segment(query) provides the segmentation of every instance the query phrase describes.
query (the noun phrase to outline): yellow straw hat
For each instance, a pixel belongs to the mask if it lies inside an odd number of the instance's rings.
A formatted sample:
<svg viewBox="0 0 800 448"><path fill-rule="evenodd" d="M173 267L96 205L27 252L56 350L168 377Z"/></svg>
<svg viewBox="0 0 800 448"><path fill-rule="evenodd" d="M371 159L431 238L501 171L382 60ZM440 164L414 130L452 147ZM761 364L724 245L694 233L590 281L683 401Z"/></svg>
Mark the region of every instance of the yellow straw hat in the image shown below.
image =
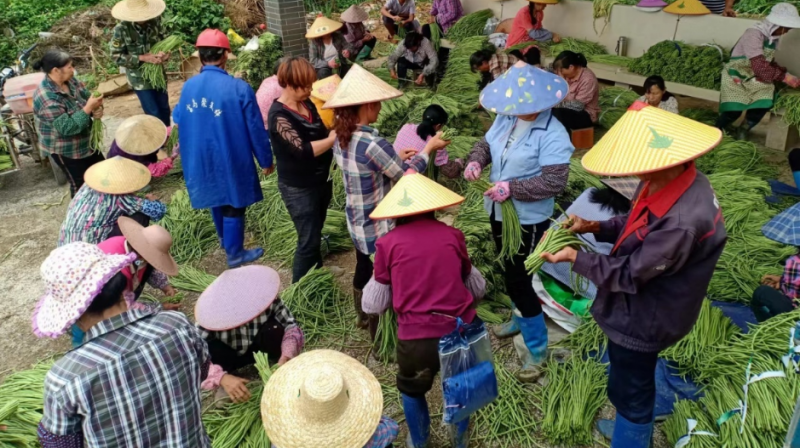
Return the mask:
<svg viewBox="0 0 800 448"><path fill-rule="evenodd" d="M141 114L133 116L122 122L115 132L115 140L120 149L128 154L141 156L151 154L155 152L162 147L166 140L167 136L167 129L161 120L155 117Z"/></svg>
<svg viewBox="0 0 800 448"><path fill-rule="evenodd" d="M391 86L376 76L363 68L357 64L353 64L347 74L341 82L330 99L324 104L323 109L328 109L351 106L384 101L402 96L403 92Z"/></svg>
<svg viewBox="0 0 800 448"><path fill-rule="evenodd" d="M308 39L319 38L334 33L343 27L342 23L319 15L308 30L305 37Z"/></svg>
<svg viewBox="0 0 800 448"><path fill-rule="evenodd" d="M586 170L598 175L613 176L627 176L650 173L673 167L695 159L710 151L721 141L722 132L718 129L661 109L636 101L622 117L582 159L582 164Z"/></svg>
<svg viewBox="0 0 800 448"><path fill-rule="evenodd" d="M283 448L333 447L340 448L361 448L369 441L379 424L383 409L383 398L380 384L370 370L356 360L345 354L331 350L314 350L302 354L289 361L275 372L265 386L261 402L262 421L267 434L274 445Z"/></svg>
<svg viewBox="0 0 800 448"><path fill-rule="evenodd" d="M120 156L116 156L97 163L91 166L84 174L84 180L87 185L97 191L108 194L129 194L138 191L148 185L151 179L151 174L147 167L142 164Z"/></svg>
<svg viewBox="0 0 800 448"><path fill-rule="evenodd" d="M312 86L311 96L316 98L325 102L331 99L332 96L335 92L342 81L342 79L337 75L334 75L314 82Z"/></svg>
<svg viewBox="0 0 800 448"><path fill-rule="evenodd" d="M547 4L547 5L551 4L555 4L559 3L559 0L527 0L531 3Z"/></svg>
<svg viewBox="0 0 800 448"><path fill-rule="evenodd" d="M698 0L678 0L663 9L663 12L680 15L704 15L711 14L711 11L703 4Z"/></svg>
<svg viewBox="0 0 800 448"><path fill-rule="evenodd" d="M160 16L164 11L166 7L164 0L124 0L115 4L111 12L112 16L116 19L121 21L136 22L142 22L153 19Z"/></svg>
<svg viewBox="0 0 800 448"><path fill-rule="evenodd" d="M403 176L378 205L369 217L376 220L397 218L425 213L449 207L462 203L465 198L455 193L424 175L415 173Z"/></svg>

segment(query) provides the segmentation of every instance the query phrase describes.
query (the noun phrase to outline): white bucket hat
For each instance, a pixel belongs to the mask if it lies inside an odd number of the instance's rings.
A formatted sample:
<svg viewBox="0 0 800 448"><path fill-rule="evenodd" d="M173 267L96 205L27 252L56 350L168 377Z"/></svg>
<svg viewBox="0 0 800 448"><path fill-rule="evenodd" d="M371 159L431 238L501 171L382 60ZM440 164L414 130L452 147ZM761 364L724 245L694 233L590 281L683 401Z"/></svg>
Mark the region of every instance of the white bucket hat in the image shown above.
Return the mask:
<svg viewBox="0 0 800 448"><path fill-rule="evenodd" d="M781 3L775 4L766 18L767 21L779 26L789 28L800 28L800 16L796 7L789 3Z"/></svg>

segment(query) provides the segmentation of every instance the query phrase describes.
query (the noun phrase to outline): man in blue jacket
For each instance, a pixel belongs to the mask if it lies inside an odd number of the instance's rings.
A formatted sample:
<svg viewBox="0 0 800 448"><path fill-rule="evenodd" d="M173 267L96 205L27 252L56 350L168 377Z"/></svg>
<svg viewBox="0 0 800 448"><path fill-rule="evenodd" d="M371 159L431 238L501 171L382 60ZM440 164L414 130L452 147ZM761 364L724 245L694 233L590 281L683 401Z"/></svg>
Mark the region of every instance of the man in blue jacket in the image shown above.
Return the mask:
<svg viewBox="0 0 800 448"><path fill-rule="evenodd" d="M183 169L189 195L194 209L209 208L226 254L229 267L234 268L260 258L264 252L262 248L244 250L245 208L263 199L254 157L266 176L274 170L271 146L254 93L247 83L231 76L224 70L230 48L228 38L219 30L208 29L199 35L196 45L203 65L202 72L185 83L180 100L173 113L174 122L178 125Z"/></svg>

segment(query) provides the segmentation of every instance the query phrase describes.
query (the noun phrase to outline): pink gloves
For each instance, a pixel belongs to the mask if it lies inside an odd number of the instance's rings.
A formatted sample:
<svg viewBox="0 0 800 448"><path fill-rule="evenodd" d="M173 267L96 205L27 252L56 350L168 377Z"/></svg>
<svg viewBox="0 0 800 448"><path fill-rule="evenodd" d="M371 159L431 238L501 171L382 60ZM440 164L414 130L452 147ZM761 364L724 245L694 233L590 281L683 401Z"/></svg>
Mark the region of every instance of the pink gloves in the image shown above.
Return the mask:
<svg viewBox="0 0 800 448"><path fill-rule="evenodd" d="M467 166L464 173L464 178L469 181L475 181L479 179L481 175L482 169L479 163L475 162L470 162Z"/></svg>
<svg viewBox="0 0 800 448"><path fill-rule="evenodd" d="M443 149L438 150L434 161L435 166L442 166L448 163L449 160L449 156L447 150L443 148Z"/></svg>
<svg viewBox="0 0 800 448"><path fill-rule="evenodd" d="M503 202L510 197L510 191L509 182L503 181L499 182L496 182L493 187L483 194L496 202Z"/></svg>
<svg viewBox="0 0 800 448"><path fill-rule="evenodd" d="M786 74L783 81L788 85L793 88L795 88L800 87L800 78L788 73L786 73Z"/></svg>

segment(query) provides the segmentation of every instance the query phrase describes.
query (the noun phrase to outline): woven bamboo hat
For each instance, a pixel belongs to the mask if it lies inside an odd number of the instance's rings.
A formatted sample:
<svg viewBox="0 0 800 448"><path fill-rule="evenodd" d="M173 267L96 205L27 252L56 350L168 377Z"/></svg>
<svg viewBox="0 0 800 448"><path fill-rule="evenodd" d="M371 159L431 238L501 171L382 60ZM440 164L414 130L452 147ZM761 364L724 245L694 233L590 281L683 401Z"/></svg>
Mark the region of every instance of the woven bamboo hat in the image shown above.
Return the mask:
<svg viewBox="0 0 800 448"><path fill-rule="evenodd" d="M160 16L164 11L166 7L164 0L122 0L114 5L111 12L112 16L118 20L132 22L142 22L153 19Z"/></svg>
<svg viewBox="0 0 800 448"><path fill-rule="evenodd" d="M312 96L324 102L329 101L342 81L342 79L337 75L333 75L331 76L314 82L312 86L311 96Z"/></svg>
<svg viewBox="0 0 800 448"><path fill-rule="evenodd" d="M128 154L141 156L151 154L155 152L162 147L166 140L167 136L167 129L161 120L155 117L143 114L133 116L122 122L115 133L115 140L120 149Z"/></svg>
<svg viewBox="0 0 800 448"><path fill-rule="evenodd" d="M305 37L308 39L319 38L333 33L339 30L343 27L342 23L320 15L317 17L308 30Z"/></svg>
<svg viewBox="0 0 800 448"><path fill-rule="evenodd" d="M548 4L555 4L559 3L559 0L527 0L531 3Z"/></svg>
<svg viewBox="0 0 800 448"><path fill-rule="evenodd" d="M166 229L158 225L154 224L144 227L136 221L127 217L120 217L117 222L121 232L130 246L149 264L153 266L153 268L170 276L174 276L178 274L178 266L169 252L172 245L172 237Z"/></svg>
<svg viewBox="0 0 800 448"><path fill-rule="evenodd" d="M673 167L695 159L710 151L721 141L722 132L718 129L637 101L628 110L622 117L582 159L582 164L586 170L598 175L617 176L629 176L654 172Z"/></svg>
<svg viewBox="0 0 800 448"><path fill-rule="evenodd" d="M678 0L663 9L664 12L680 15L704 15L711 14L710 10L698 0Z"/></svg>
<svg viewBox="0 0 800 448"><path fill-rule="evenodd" d="M402 96L403 92L391 86L376 76L363 68L357 64L353 64L348 72L332 96L324 105L322 109L330 109L340 107L352 106L388 100Z"/></svg>
<svg viewBox="0 0 800 448"><path fill-rule="evenodd" d="M480 94L480 103L487 110L497 114L518 116L538 113L552 108L565 99L570 89L566 80L554 74L530 65L522 61L518 61L502 75L486 86Z"/></svg>
<svg viewBox="0 0 800 448"><path fill-rule="evenodd" d="M283 448L333 447L338 448L362 448L372 436L380 421L383 408L383 398L380 384L371 371L356 360L343 353L331 350L314 350L302 354L289 361L275 372L265 386L261 402L262 420L267 434L274 445Z"/></svg>
<svg viewBox="0 0 800 448"><path fill-rule="evenodd" d="M376 220L397 218L415 215L442 209L462 203L466 199L422 174L414 173L403 176L378 205L369 217Z"/></svg>
<svg viewBox="0 0 800 448"><path fill-rule="evenodd" d="M343 22L352 23L360 23L368 20L369 16L367 12L362 8L354 4L341 14L340 18Z"/></svg>
<svg viewBox="0 0 800 448"><path fill-rule="evenodd" d="M93 165L85 172L84 177L85 183L93 189L102 193L111 194L128 194L136 192L148 185L151 179L151 174L147 167L142 164L120 156L115 157L99 162Z"/></svg>
<svg viewBox="0 0 800 448"><path fill-rule="evenodd" d="M237 328L253 320L270 307L277 297L281 284L279 275L274 269L261 265L252 265L234 269L226 270L209 285L201 295L195 306L195 318L198 324L206 330L215 331L223 331Z"/></svg>

